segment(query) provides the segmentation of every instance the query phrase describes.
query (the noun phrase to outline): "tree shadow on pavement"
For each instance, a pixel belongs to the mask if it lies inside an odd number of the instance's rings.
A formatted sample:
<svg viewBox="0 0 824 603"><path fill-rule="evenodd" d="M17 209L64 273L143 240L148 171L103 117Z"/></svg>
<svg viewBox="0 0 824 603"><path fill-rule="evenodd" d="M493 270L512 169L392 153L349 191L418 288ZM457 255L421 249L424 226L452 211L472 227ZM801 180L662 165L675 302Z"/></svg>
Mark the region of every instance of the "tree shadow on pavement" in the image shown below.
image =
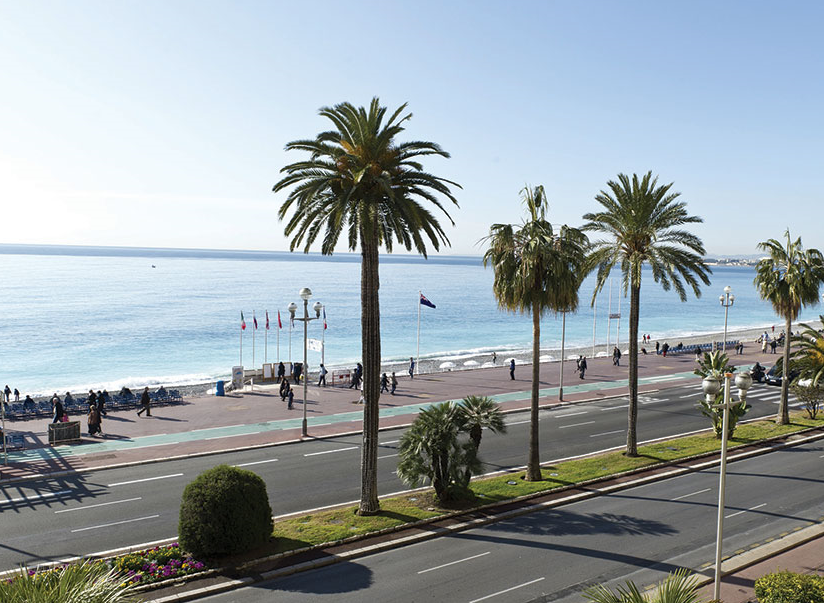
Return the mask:
<svg viewBox="0 0 824 603"><path fill-rule="evenodd" d="M330 594L346 593L368 589L373 584L373 573L371 569L354 562L341 562L317 570L311 574L306 572L285 578L259 584L250 587L271 591L283 591L321 595Z"/></svg>
<svg viewBox="0 0 824 603"><path fill-rule="evenodd" d="M501 521L491 525L485 529L495 532L500 531L542 536L592 535L596 534L613 535L652 535L669 536L677 534L678 530L668 524L655 520L632 516L607 513L580 514L560 509L551 510Z"/></svg>

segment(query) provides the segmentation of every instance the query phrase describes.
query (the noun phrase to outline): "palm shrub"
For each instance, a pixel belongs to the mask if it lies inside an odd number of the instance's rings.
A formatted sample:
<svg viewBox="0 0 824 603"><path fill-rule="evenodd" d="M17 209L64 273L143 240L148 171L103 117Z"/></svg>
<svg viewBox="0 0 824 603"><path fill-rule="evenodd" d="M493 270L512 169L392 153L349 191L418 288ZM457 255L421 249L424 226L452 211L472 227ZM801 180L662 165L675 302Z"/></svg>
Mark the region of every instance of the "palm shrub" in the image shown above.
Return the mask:
<svg viewBox="0 0 824 603"><path fill-rule="evenodd" d="M292 211L284 230L287 236L293 235L290 250L302 247L306 253L319 237L322 255L332 255L344 234L344 245L351 251L359 250L361 254L361 339L364 370L363 383L364 409L361 472L361 497L358 514L367 515L378 513L377 468L380 364L381 354L379 292L379 248L392 252L394 242L427 257L427 244L436 250L450 243L443 228L428 206L433 206L454 225L443 203L458 205L450 186L460 188L458 184L425 171L420 159L427 156L450 157L436 143L424 141L397 142L397 137L404 131L403 124L412 117L403 104L387 117L387 108L380 106L379 98L373 98L368 109L347 103L321 109L319 114L331 121L333 129L320 133L313 139L289 142L285 149L308 152L309 157L280 169L285 175L273 188L274 193L292 188L277 214L282 221Z"/></svg>
<svg viewBox="0 0 824 603"><path fill-rule="evenodd" d="M90 561L80 564L71 564L63 567L36 572L30 572L24 568L9 580L0 578L0 600L4 603L126 603L138 600L132 583L125 579L115 570L98 561Z"/></svg>
<svg viewBox="0 0 824 603"><path fill-rule="evenodd" d="M725 374L736 372L736 367L729 364L729 357L721 351L714 352L706 352L700 357L698 367L693 371L695 375L704 378L710 376L715 378L722 382ZM707 401L706 396L700 397L698 407L703 415L711 420L716 438L721 439L723 430L723 409L716 406L723 403L724 394L722 388L712 401ZM732 438L738 422L751 408L744 399L739 402L730 406L728 422L728 438Z"/></svg>
<svg viewBox="0 0 824 603"><path fill-rule="evenodd" d="M818 386L824 374L824 335L810 325L802 323L800 332L792 337L792 344L795 348L791 351L790 360L790 367L799 371L799 379L809 379L812 386ZM824 326L824 315L820 315L819 319Z"/></svg>
<svg viewBox="0 0 824 603"><path fill-rule="evenodd" d="M443 504L448 504L464 496L467 492L470 474L479 472L481 467L475 444L471 441L460 441L460 409L456 403L450 401L433 405L419 413L409 430L400 438L399 453L400 459L397 470L398 476L406 485L418 486L431 481L437 499Z"/></svg>
<svg viewBox="0 0 824 603"><path fill-rule="evenodd" d="M267 542L273 530L273 519L264 481L251 471L225 465L219 465L202 473L184 489L179 519L179 541L182 548L196 556L203 557L213 557L246 552Z"/></svg>
<svg viewBox="0 0 824 603"><path fill-rule="evenodd" d="M767 252L768 256L758 262L754 282L762 299L768 300L777 314L785 319L785 341L782 359L782 366L789 366L791 341L789 335L792 323L799 315L801 308L818 303L819 288L824 281L824 257L818 249L804 249L800 237L792 242L789 229L785 233L786 244L773 238L758 244L759 249ZM789 379L782 379L781 394L777 421L781 424L787 424L789 420L788 399Z"/></svg>
<svg viewBox="0 0 824 603"><path fill-rule="evenodd" d="M698 579L686 569L681 569L668 575L650 595L643 594L634 582L628 581L625 586L618 586L615 593L601 584L582 593L585 598L596 603L700 603Z"/></svg>
<svg viewBox="0 0 824 603"><path fill-rule="evenodd" d="M617 182L611 180L607 184L609 191L602 191L595 197L603 208L598 212L585 214L583 218L587 221L582 230L602 233L608 238L594 243L589 260L592 266L598 266L593 301L606 282L613 269L620 267L624 291L629 290L630 297L629 344L629 395L626 455L632 457L637 456L638 363L638 334L642 269L645 264L650 267L653 280L660 283L665 290L675 289L682 301L686 301L686 285L690 287L697 298L701 296L699 280L708 285L711 271L702 258L705 252L701 239L683 228L685 225L703 222L701 218L687 214L686 204L678 200L680 193L670 191L672 184L657 186L657 179L650 171L642 177L619 174Z"/></svg>
<svg viewBox="0 0 824 603"><path fill-rule="evenodd" d="M488 429L494 433L506 433L506 427L500 406L487 396L479 396L471 395L462 399L457 417L459 429L468 433L469 439L474 446L476 456L478 453L484 428ZM466 481L469 482L471 475L467 469Z"/></svg>
<svg viewBox="0 0 824 603"><path fill-rule="evenodd" d="M798 574L787 571L780 571L763 576L755 581L754 590L759 603L824 603L824 578L817 576L805 574Z"/></svg>

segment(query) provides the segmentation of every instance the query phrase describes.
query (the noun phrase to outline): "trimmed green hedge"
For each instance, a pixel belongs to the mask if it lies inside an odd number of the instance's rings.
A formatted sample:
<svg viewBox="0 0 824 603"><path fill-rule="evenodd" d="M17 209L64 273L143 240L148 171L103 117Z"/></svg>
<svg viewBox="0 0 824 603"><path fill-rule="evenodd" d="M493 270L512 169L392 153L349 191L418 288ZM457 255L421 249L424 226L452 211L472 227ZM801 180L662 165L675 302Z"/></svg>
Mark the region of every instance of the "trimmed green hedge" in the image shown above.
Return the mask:
<svg viewBox="0 0 824 603"><path fill-rule="evenodd" d="M798 574L787 571L779 571L760 577L755 583L755 593L759 603L824 603L824 578L807 574Z"/></svg>
<svg viewBox="0 0 824 603"><path fill-rule="evenodd" d="M181 547L197 557L215 557L242 553L253 549L267 542L273 530L273 520L264 481L253 472L226 465L219 465L203 473L186 486L183 494L179 522L179 540Z"/></svg>

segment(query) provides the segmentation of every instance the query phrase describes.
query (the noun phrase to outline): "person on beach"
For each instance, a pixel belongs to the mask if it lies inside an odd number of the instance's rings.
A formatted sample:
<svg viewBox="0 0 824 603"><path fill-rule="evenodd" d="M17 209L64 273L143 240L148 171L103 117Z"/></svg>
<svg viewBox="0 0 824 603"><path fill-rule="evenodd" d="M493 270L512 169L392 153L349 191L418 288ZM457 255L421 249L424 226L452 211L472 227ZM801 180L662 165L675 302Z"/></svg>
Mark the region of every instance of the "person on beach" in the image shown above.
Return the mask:
<svg viewBox="0 0 824 603"><path fill-rule="evenodd" d="M391 395L395 395L396 387L397 389L398 381L395 373L393 370L391 377L390 384L391 382L391 388L390 393Z"/></svg>
<svg viewBox="0 0 824 603"><path fill-rule="evenodd" d="M52 423L60 423L63 419L64 414L64 409L59 397L55 392L51 401L52 405L52 409L53 415Z"/></svg>
<svg viewBox="0 0 824 603"><path fill-rule="evenodd" d="M326 386L326 375L329 373L322 362L319 369L319 377L318 386Z"/></svg>
<svg viewBox="0 0 824 603"><path fill-rule="evenodd" d="M515 369L515 359L513 358L511 359L510 360L510 364L509 369L511 380L515 380L515 375L514 377Z"/></svg>
<svg viewBox="0 0 824 603"><path fill-rule="evenodd" d="M29 411L34 411L35 409L35 404L33 399L27 394L24 400L23 405L24 410Z"/></svg>
<svg viewBox="0 0 824 603"><path fill-rule="evenodd" d="M15 402L19 402L20 394L18 389L16 387L14 390Z"/></svg>
<svg viewBox="0 0 824 603"><path fill-rule="evenodd" d="M138 416L142 416L142 413L145 412L147 417L151 416L150 408L151 404L151 400L149 394L149 388L145 387L141 395L141 405L142 407L140 411L136 411Z"/></svg>
<svg viewBox="0 0 824 603"><path fill-rule="evenodd" d="M88 425L88 431L90 436L93 436L98 433L102 436L103 435L100 414L95 404L89 404L89 411L87 419Z"/></svg>
<svg viewBox="0 0 824 603"><path fill-rule="evenodd" d="M657 341L656 344L655 349L657 355L660 351L660 342Z"/></svg>
<svg viewBox="0 0 824 603"><path fill-rule="evenodd" d="M769 344L767 337L763 337L762 340L762 353L767 353L767 348Z"/></svg>
<svg viewBox="0 0 824 603"><path fill-rule="evenodd" d="M282 383L285 377L285 367L282 361L278 363L277 372L277 380Z"/></svg>
<svg viewBox="0 0 824 603"><path fill-rule="evenodd" d="M613 365L616 366L620 366L620 363L621 353L618 347L616 345L613 350Z"/></svg>
<svg viewBox="0 0 824 603"><path fill-rule="evenodd" d="M8 384L7 384L4 389L5 398L5 402L10 402L11 389L10 388Z"/></svg>
<svg viewBox="0 0 824 603"><path fill-rule="evenodd" d="M770 342L771 352L773 355L774 353L775 355L778 344L778 340L774 339Z"/></svg>
<svg viewBox="0 0 824 603"><path fill-rule="evenodd" d="M579 377L582 381L585 377L585 373L587 369L587 362L585 356L581 356L580 361L578 367L579 373Z"/></svg>
<svg viewBox="0 0 824 603"><path fill-rule="evenodd" d="M70 392L67 391L64 397L64 406L67 407L75 403L73 397Z"/></svg>
<svg viewBox="0 0 824 603"><path fill-rule="evenodd" d="M389 391L387 374L384 372L381 377L380 382L380 392L378 393L383 393L384 391L388 392Z"/></svg>
<svg viewBox="0 0 824 603"><path fill-rule="evenodd" d="M410 379L414 379L415 366L415 362L413 358L414 357L410 357L410 365L408 370L409 376L410 374Z"/></svg>
<svg viewBox="0 0 824 603"><path fill-rule="evenodd" d="M493 365L496 364L497 359L497 355L495 351L493 351L492 356L492 361Z"/></svg>

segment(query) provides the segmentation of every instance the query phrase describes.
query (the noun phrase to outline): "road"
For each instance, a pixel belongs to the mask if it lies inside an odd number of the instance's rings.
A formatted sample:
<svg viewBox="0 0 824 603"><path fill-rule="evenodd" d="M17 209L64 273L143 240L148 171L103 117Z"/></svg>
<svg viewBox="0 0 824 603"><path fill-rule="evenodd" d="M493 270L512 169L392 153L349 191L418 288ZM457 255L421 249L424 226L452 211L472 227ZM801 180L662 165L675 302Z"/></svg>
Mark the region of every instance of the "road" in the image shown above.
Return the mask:
<svg viewBox="0 0 824 603"><path fill-rule="evenodd" d="M580 594L589 585L605 583L613 588L629 578L641 587L654 583L680 567L699 569L714 559L718 474L715 468L496 523L479 528L264 583L201 600L205 603L242 603L369 600L400 603L430 601L478 603L545 602L577 603L583 600ZM824 479L824 445L817 442L730 464L728 468L724 550L729 553L824 519L821 490Z"/></svg>
<svg viewBox="0 0 824 603"><path fill-rule="evenodd" d="M0 489L0 569L55 560L175 537L179 506L183 487L204 470L219 463L233 464L253 470L265 480L275 516L359 499L360 436L349 436L226 454L83 473L4 485ZM615 398L563 407L541 412L542 459L554 460L624 445L627 399ZM641 439L650 439L707 428L708 422L694 409L701 383L697 381L640 398L639 431ZM508 435L485 434L480 448L488 472L524 465L528 436L528 415L520 413L507 416ZM379 492L388 493L406 489L395 474L399 430L381 432L379 455ZM756 384L749 396L753 408L748 418L774 414L780 390Z"/></svg>

